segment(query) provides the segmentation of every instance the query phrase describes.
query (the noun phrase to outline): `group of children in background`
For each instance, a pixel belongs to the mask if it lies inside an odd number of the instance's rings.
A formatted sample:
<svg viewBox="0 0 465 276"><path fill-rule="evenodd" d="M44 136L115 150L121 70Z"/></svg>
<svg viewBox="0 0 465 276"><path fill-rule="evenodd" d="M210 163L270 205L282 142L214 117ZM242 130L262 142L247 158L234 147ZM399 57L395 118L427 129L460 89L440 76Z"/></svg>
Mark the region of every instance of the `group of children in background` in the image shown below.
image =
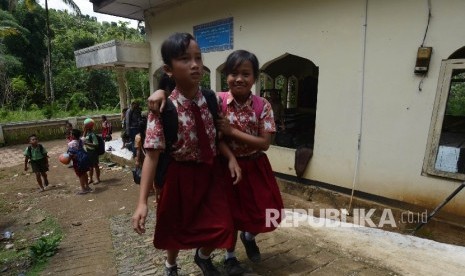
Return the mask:
<svg viewBox="0 0 465 276"><path fill-rule="evenodd" d="M76 175L79 179L81 190L76 194L81 195L86 194L92 191L88 184L100 184L100 179L99 156L97 152L97 148L99 144L97 136L94 132L94 121L88 118L84 122L84 132L74 128L70 122L66 122L65 129L65 133L67 145L67 153L70 158L68 167L74 169ZM39 192L43 192L49 184L47 173L49 169L49 157L47 151L43 145L39 144L37 135L33 134L29 136L29 146L24 150L25 162L25 171L28 171L28 165L30 162L33 172L35 173L37 182L39 186ZM111 136L111 125L108 121L106 116L102 116L102 135ZM94 170L95 172L95 181L94 178Z"/></svg>
<svg viewBox="0 0 465 276"><path fill-rule="evenodd" d="M192 35L185 33L176 33L163 42L161 49L165 72L177 84L165 102L164 91L156 91L149 99L149 108L154 109L161 104L160 112L149 112L143 148L145 152L139 198L132 220L133 229L140 234L145 232L145 223L148 212L147 200L156 175L157 168L162 152L169 152L172 160L168 166L163 183L155 183L162 187L157 205L154 244L156 248L166 250L165 275L178 275L177 256L180 249L195 249L194 261L205 275L221 275L213 264L210 255L215 248L226 248L224 265L228 275L241 275L247 272L238 261L235 252L238 230L248 258L253 262L259 262L262 258L255 238L258 234L273 231L277 226L266 224L266 209L282 211L283 203L271 166L265 153L270 144L271 136L276 130L272 108L269 102L263 98L252 95L251 89L258 76L259 64L255 55L243 50L235 51L228 56L223 72L227 77L229 91L217 94L199 89L203 66L200 48ZM167 125L163 122L169 106L174 107L178 117L177 138L172 144L167 137ZM215 98L214 109L209 101L212 93ZM217 115L211 110L218 110Z"/></svg>

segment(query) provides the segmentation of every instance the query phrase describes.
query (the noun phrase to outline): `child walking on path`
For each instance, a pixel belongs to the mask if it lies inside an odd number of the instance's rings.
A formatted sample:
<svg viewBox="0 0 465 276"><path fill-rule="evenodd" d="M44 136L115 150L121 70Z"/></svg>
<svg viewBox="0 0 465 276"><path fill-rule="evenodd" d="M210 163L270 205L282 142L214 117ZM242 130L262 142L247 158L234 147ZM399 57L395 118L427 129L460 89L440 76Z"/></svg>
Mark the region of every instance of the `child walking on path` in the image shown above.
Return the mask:
<svg viewBox="0 0 465 276"><path fill-rule="evenodd" d="M49 170L49 166L48 157L46 149L42 145L38 143L38 138L35 134L29 135L29 146L25 149L24 153L25 159L25 165L24 170L27 171L28 169L29 160L33 171L35 173L37 182L40 188L39 191L40 192L44 191L49 184L46 172Z"/></svg>
<svg viewBox="0 0 465 276"><path fill-rule="evenodd" d="M245 248L248 258L253 262L259 262L261 258L260 251L255 240L257 234L273 231L278 225L273 224L267 225L266 210L273 210L280 214L283 207L283 203L279 189L268 158L264 152L269 148L272 134L276 131L272 108L269 102L263 98L253 95L251 89L258 76L259 70L258 60L255 55L244 50L237 50L230 54L227 58L223 72L227 77L228 86L230 91L219 93L223 117L218 120L218 128L224 136L223 138L234 153L242 170L243 179L236 185L228 185L228 198L231 208L236 229L241 231L240 238ZM239 275L244 273L235 256L235 246L227 249L225 267L229 275ZM281 222L281 217L276 217L277 224ZM230 181L230 177L226 175L225 180Z"/></svg>
<svg viewBox="0 0 465 276"><path fill-rule="evenodd" d="M100 175L99 160L99 156L97 151L98 145L98 140L96 135L93 130L94 126L94 121L88 117L84 122L84 135L83 133L85 149L88 155L90 164L89 177L89 184L93 184L95 185L100 183ZM96 174L96 181L93 180L94 170Z"/></svg>
<svg viewBox="0 0 465 276"><path fill-rule="evenodd" d="M194 260L205 275L221 275L212 263L210 255L214 248L230 248L233 244L233 226L229 208L221 179L221 166L216 156L217 146L229 159L230 173L240 180L240 171L236 159L224 144L216 145L216 132L212 115L208 106L207 97L214 97L214 103L218 103L213 90L205 94L199 89L203 65L200 49L192 35L185 33L176 33L163 42L161 50L165 71L174 78L177 86L169 97L176 110L178 119L177 140L172 144L170 152L172 160L167 169L157 208L154 247L167 250L167 258L165 264L165 275L178 275L176 259L180 249L196 249ZM140 234L145 233L145 221L148 212L147 197L155 175L161 150L169 150L162 123L160 116L150 113L149 115L144 146L147 150L143 166L138 205L132 218L132 224L135 231Z"/></svg>
<svg viewBox="0 0 465 276"><path fill-rule="evenodd" d="M66 142L67 144L73 140L72 131L73 130L73 126L71 122L67 121L65 124L65 132ZM68 168L73 168L73 163L72 159L70 163L68 166Z"/></svg>
<svg viewBox="0 0 465 276"><path fill-rule="evenodd" d="M102 124L102 138L106 141L111 141L112 139L112 127L111 122L109 122L105 114L101 116Z"/></svg>
<svg viewBox="0 0 465 276"><path fill-rule="evenodd" d="M81 188L81 190L76 194L83 195L93 190L89 187L87 173L89 170L89 165L90 167L89 160L87 154L84 150L84 146L82 140L80 139L81 135L81 131L77 129L73 129L71 132L71 136L72 140L68 144L68 152L70 155L73 162L73 167L76 175L79 179Z"/></svg>

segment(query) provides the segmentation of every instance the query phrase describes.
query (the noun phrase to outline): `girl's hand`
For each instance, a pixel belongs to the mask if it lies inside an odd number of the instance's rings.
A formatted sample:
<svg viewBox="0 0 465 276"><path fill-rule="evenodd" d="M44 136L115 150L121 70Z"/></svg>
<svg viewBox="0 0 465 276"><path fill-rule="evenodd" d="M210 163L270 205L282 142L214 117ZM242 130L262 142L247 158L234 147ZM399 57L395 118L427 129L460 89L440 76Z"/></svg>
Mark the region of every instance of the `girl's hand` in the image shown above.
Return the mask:
<svg viewBox="0 0 465 276"><path fill-rule="evenodd" d="M229 162L228 163L228 167L230 171L232 179L233 178L235 178L234 182L233 180L233 185L235 185L240 182L242 178L242 174L241 169L238 164L236 158L230 158Z"/></svg>
<svg viewBox="0 0 465 276"><path fill-rule="evenodd" d="M220 131L224 135L229 136L232 134L233 128L231 127L228 119L220 115L219 114L219 119L216 120L216 124L219 132Z"/></svg>
<svg viewBox="0 0 465 276"><path fill-rule="evenodd" d="M166 91L158 89L160 90L157 90L148 97L148 109L155 114L158 114L162 112L164 108L166 101L166 97L165 92Z"/></svg>
<svg viewBox="0 0 465 276"><path fill-rule="evenodd" d="M132 226L135 232L136 232L140 235L144 233L145 233L145 223L148 212L148 209L146 204L139 204L136 209L132 217Z"/></svg>

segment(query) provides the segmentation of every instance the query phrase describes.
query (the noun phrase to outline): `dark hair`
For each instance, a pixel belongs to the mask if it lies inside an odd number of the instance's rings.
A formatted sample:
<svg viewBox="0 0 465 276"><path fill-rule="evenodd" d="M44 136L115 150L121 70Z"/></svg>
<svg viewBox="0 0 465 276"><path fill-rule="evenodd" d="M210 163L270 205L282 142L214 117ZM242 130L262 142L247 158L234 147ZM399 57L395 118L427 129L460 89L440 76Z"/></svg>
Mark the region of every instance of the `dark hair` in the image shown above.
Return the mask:
<svg viewBox="0 0 465 276"><path fill-rule="evenodd" d="M171 66L172 64L172 60L179 57L184 54L189 46L191 40L195 40L191 34L187 33L175 33L170 36L162 43L161 48L161 53L163 61L166 65Z"/></svg>
<svg viewBox="0 0 465 276"><path fill-rule="evenodd" d="M81 136L82 132L78 129L72 129L71 132L72 137L76 138L74 139L79 139Z"/></svg>
<svg viewBox="0 0 465 276"><path fill-rule="evenodd" d="M29 134L28 141L30 141L30 139L34 137L37 138L38 138L36 134L31 134L30 136Z"/></svg>
<svg viewBox="0 0 465 276"><path fill-rule="evenodd" d="M125 114L126 114L126 113L129 108L126 107L122 109L122 113Z"/></svg>
<svg viewBox="0 0 465 276"><path fill-rule="evenodd" d="M174 80L174 79L169 77L168 74L164 73L161 77L159 82L158 89L164 90L168 92L170 92L175 89L176 84Z"/></svg>
<svg viewBox="0 0 465 276"><path fill-rule="evenodd" d="M67 121L65 124L66 127L71 127L72 128L73 127L71 122Z"/></svg>
<svg viewBox="0 0 465 276"><path fill-rule="evenodd" d="M107 119L106 115L102 115L101 117L103 121L106 121Z"/></svg>
<svg viewBox="0 0 465 276"><path fill-rule="evenodd" d="M225 65L222 71L224 75L228 75L232 73L235 69L246 61L250 61L252 63L253 73L255 78L258 78L259 72L259 63L257 58L254 54L249 52L245 50L237 50L233 52L227 57L225 64Z"/></svg>

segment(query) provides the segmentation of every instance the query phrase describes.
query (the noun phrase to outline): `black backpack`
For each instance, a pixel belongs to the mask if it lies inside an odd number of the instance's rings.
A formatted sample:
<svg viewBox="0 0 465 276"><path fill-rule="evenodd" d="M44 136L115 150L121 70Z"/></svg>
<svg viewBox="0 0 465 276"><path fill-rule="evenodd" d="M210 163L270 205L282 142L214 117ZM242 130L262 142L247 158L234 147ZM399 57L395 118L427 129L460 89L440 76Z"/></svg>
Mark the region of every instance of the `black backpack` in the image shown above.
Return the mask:
<svg viewBox="0 0 465 276"><path fill-rule="evenodd" d="M83 143L80 139L79 143L79 147L76 151L76 149L68 150L68 152L74 155L74 161L72 162L76 162L79 171L87 171L90 167L90 161L87 153L84 149L83 147Z"/></svg>
<svg viewBox="0 0 465 276"><path fill-rule="evenodd" d="M160 153L158 162L156 170L156 174L155 183L158 187L162 188L164 181L166 172L169 165L172 160L171 153L173 144L177 141L178 125L178 116L176 108L171 100L168 98L166 101L165 107L161 115L165 139L165 151ZM219 109L218 104L216 93L211 90L201 89L201 91L207 102L208 108L213 117L214 122L219 118L218 113Z"/></svg>
<svg viewBox="0 0 465 276"><path fill-rule="evenodd" d="M105 142L101 135L96 134L97 139L98 143L97 152L98 155L103 155L105 152Z"/></svg>
<svg viewBox="0 0 465 276"><path fill-rule="evenodd" d="M32 158L32 147L30 144L27 149L28 158ZM41 153L46 156L44 148L42 145L43 144L38 144L38 148L39 147Z"/></svg>
<svg viewBox="0 0 465 276"><path fill-rule="evenodd" d="M105 152L105 142L101 135L97 134L94 133L94 134L97 138L98 144L96 148L96 151L98 155L103 155Z"/></svg>

